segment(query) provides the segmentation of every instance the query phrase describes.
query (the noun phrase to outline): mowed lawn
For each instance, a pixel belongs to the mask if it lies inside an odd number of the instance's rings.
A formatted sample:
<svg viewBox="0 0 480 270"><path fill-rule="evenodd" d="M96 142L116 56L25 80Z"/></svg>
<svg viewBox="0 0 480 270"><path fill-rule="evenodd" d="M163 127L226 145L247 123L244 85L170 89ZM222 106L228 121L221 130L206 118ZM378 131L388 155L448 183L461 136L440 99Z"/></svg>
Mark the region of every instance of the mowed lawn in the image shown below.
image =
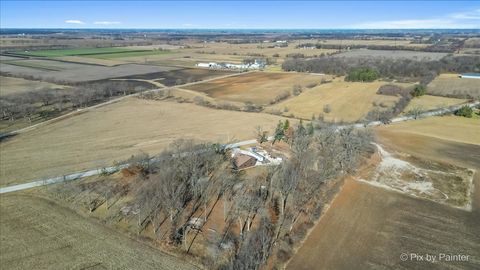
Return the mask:
<svg viewBox="0 0 480 270"><path fill-rule="evenodd" d="M173 257L110 229L97 222L81 216L71 210L61 206L50 200L26 195L1 195L0 202L0 255L1 269L102 269L174 269L181 270L199 269L179 258Z"/></svg>
<svg viewBox="0 0 480 270"><path fill-rule="evenodd" d="M186 87L186 89L202 92L213 98L224 100L239 102L251 102L262 105L267 104L281 94L287 92L291 93L294 85L299 85L305 88L310 84L320 84L322 79L329 79L329 76L324 76L311 74L276 72L252 72L243 75L215 80Z"/></svg>
<svg viewBox="0 0 480 270"><path fill-rule="evenodd" d="M254 130L256 126L261 126L266 130L272 130L281 118L270 114L249 113L211 109L191 104L181 104L173 102L157 101L151 101L134 98L129 98L122 101L56 122L19 135L0 143L1 152L0 173L1 186L16 184L42 178L56 176L82 170L110 165L115 161L122 161L133 155L144 151L153 154L158 153L174 140L181 138L190 138L215 142L230 142L255 138Z"/></svg>
<svg viewBox="0 0 480 270"><path fill-rule="evenodd" d="M386 107L392 107L399 97L382 95L375 94L380 86L386 84L385 82L373 82L369 83L353 82L345 82L341 80L336 80L330 83L323 84L311 89L307 90L300 95L279 103L266 109L281 111L286 115L292 114L296 117L307 119L311 119L312 115L316 117L322 114L326 121L342 121L353 122L362 119L368 112L374 108L374 103ZM323 111L326 106L330 107L331 111L327 113ZM407 86L405 83L400 85Z"/></svg>

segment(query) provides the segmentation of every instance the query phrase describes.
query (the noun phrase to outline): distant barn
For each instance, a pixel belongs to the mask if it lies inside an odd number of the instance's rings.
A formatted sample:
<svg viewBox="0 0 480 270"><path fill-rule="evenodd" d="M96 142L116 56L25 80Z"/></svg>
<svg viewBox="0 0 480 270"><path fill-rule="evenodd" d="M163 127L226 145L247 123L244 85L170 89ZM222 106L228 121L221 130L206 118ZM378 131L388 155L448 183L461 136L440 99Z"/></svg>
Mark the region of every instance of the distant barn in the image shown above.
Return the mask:
<svg viewBox="0 0 480 270"><path fill-rule="evenodd" d="M462 78L480 79L480 73L463 73L465 74L460 74L459 77Z"/></svg>

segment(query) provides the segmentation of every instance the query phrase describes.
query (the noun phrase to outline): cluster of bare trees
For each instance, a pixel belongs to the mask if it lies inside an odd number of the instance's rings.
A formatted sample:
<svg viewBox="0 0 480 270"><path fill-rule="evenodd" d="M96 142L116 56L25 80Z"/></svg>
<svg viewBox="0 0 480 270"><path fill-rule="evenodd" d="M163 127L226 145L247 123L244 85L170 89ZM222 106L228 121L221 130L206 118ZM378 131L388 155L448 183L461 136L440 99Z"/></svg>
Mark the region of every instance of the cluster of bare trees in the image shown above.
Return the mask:
<svg viewBox="0 0 480 270"><path fill-rule="evenodd" d="M124 81L106 81L94 83L86 83L68 88L64 89L54 89L48 88L11 94L0 97L1 116L1 120L6 121L13 121L24 118L30 122L36 117L44 119L50 118L70 110L88 106L104 101L115 96L126 95L138 92L144 91L148 86L139 85L136 83Z"/></svg>
<svg viewBox="0 0 480 270"><path fill-rule="evenodd" d="M327 200L323 195L330 189L329 183L338 181L339 177L355 170L363 154L370 150L370 136L368 132L350 129L338 129L326 126L311 131L301 123L293 127L287 123L281 123L283 132L289 131L286 143L291 147L289 158L280 165L266 167L255 174L247 174L232 170L228 152L220 145L205 143L199 144L190 140L180 140L173 142L167 150L154 157L143 154L128 159L128 171L135 172L134 180L118 181L87 182L69 190L69 196L80 196L86 209L93 211L105 202L109 210L118 202L119 197L133 198L118 211L128 213L121 216L129 216L137 225L137 232L144 232L148 227L148 234L154 236L156 241L164 241L188 253L198 234L203 234L206 254L203 261L210 269L261 269L267 264L272 254L282 254L294 244L304 236L299 230L319 217L319 210ZM214 221L204 228L215 208L217 209Z"/></svg>
<svg viewBox="0 0 480 270"><path fill-rule="evenodd" d="M450 55L438 60L427 60L393 59L367 58L359 57L355 58L351 57L347 58L343 57L327 57L311 59L304 59L296 58L288 59L282 64L282 68L286 71L311 72L341 75L346 75L351 69L366 68L376 69L382 78L396 78L403 79L408 78L421 79L422 83L426 84L432 80L437 74L444 72L458 73L467 72L480 72L480 56L454 56Z"/></svg>

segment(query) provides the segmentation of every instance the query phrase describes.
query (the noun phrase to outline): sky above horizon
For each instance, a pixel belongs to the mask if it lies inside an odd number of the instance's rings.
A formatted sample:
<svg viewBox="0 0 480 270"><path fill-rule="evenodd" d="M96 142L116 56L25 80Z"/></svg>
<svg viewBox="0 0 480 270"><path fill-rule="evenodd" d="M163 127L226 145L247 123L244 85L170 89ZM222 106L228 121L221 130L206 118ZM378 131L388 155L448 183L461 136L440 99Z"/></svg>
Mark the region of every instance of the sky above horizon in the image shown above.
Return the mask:
<svg viewBox="0 0 480 270"><path fill-rule="evenodd" d="M147 28L166 29L170 28L201 29L359 29L470 28L480 29L480 2L476 1L60 1L23 1L1 0L0 5L0 28Z"/></svg>

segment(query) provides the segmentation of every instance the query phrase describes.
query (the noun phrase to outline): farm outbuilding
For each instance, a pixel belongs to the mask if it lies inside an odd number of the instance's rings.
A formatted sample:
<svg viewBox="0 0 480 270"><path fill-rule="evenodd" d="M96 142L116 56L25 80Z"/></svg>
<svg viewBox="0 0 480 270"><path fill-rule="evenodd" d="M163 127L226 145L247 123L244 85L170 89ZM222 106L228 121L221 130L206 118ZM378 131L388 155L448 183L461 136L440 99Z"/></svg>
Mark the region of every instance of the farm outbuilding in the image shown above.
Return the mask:
<svg viewBox="0 0 480 270"><path fill-rule="evenodd" d="M460 74L459 77L462 78L476 79L480 79L480 73L463 73L465 74Z"/></svg>

